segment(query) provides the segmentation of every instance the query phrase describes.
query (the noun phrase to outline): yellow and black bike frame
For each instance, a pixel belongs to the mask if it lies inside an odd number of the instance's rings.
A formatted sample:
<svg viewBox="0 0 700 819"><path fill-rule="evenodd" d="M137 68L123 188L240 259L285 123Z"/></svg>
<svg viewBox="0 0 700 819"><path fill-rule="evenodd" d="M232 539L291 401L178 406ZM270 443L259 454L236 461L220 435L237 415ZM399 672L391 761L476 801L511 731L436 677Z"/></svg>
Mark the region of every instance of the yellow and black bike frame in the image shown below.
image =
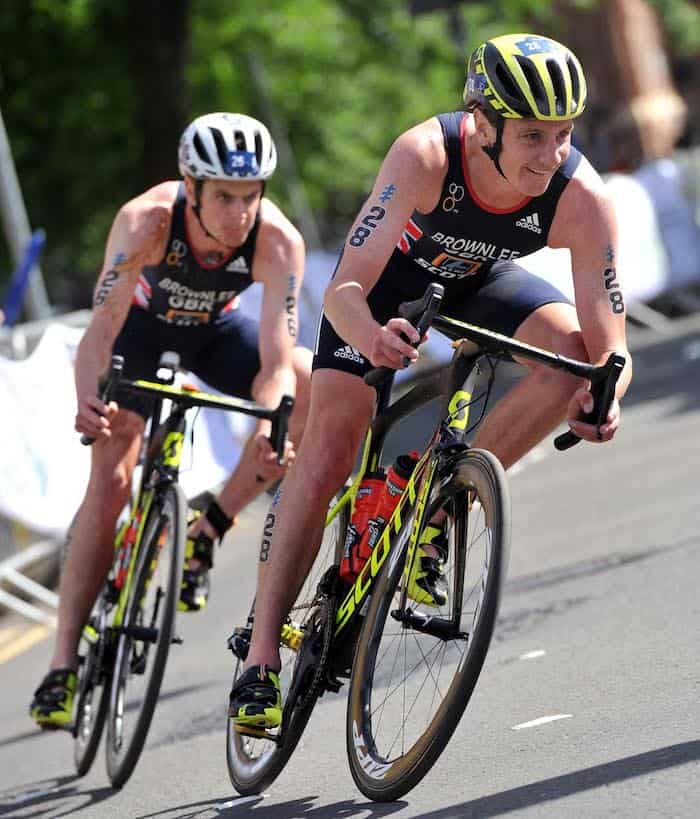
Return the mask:
<svg viewBox="0 0 700 819"><path fill-rule="evenodd" d="M128 559L125 579L114 601L115 607L111 628L119 629L123 623L143 534L159 487L164 483L177 482L186 434L185 412L194 406L202 406L239 411L243 413L272 420L275 427L275 413L245 400L202 392L187 384L180 386L166 383L143 380L128 381L124 379L119 382L119 388L153 399L153 406L150 415L151 433L140 484L128 519L121 527L115 539L115 555L121 547L124 536L129 527L136 526L136 532ZM96 630L88 624L84 627L83 634L88 641L95 642L98 638ZM164 400L172 400L172 407L166 419L160 423Z"/></svg>
<svg viewBox="0 0 700 819"><path fill-rule="evenodd" d="M439 396L443 396L442 420L417 463L393 513L380 534L371 556L350 588L340 601L336 611L334 640L344 633L357 613L363 610L374 582L392 551L407 547L406 572L410 570L424 521L432 516L434 509L426 511L432 488L438 475L445 456L467 449L466 438L476 382L480 376L476 355L463 356L458 348L452 362L428 377L423 378L393 403L389 404L391 381L378 388L377 410L375 418L366 435L359 469L350 486L328 513L327 526L347 503L352 511L359 486L366 472L376 470L380 463L385 439L390 429L403 418Z"/></svg>

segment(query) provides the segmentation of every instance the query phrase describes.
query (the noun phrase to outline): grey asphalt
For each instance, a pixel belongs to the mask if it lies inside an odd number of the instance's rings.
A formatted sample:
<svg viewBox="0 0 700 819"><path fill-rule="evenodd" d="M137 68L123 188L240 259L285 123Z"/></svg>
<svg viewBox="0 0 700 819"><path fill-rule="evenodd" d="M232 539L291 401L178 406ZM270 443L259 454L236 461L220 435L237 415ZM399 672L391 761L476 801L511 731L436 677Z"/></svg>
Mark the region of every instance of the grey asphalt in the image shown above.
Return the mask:
<svg viewBox="0 0 700 819"><path fill-rule="evenodd" d="M510 477L513 502L513 551L497 632L475 693L450 745L426 779L400 802L384 805L369 804L353 785L345 756L345 691L322 699L291 762L262 798L238 801L226 773L224 735L226 698L234 665L224 642L233 625L242 622L253 590L257 547L265 503L252 505L216 556L211 604L203 613L178 619L184 645L173 647L149 741L133 777L119 793L109 789L101 751L88 777L74 778L70 737L36 732L26 714L27 703L48 662L51 644L46 640L0 665L0 817L160 817L250 817L254 819L391 816L443 819L450 817L696 817L700 815L700 661L697 650L700 633L700 480L700 324L685 321L670 338L635 336L635 379L623 406L623 425L613 445L581 445L564 455L543 442ZM6 616L0 623L0 631L23 624ZM426 418L413 420L422 430Z"/></svg>

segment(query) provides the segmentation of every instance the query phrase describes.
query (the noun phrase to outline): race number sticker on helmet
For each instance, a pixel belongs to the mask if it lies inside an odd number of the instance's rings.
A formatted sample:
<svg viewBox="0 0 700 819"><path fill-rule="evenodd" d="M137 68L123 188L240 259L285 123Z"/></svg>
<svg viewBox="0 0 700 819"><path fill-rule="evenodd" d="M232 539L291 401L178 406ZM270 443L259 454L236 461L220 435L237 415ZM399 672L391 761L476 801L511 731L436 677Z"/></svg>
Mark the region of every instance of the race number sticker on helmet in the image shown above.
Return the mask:
<svg viewBox="0 0 700 819"><path fill-rule="evenodd" d="M532 35L528 35L522 39L517 41L516 44L523 54L552 53L556 53L556 42L542 36Z"/></svg>
<svg viewBox="0 0 700 819"><path fill-rule="evenodd" d="M203 115L194 120L184 131L181 138L178 152L179 168L182 175L200 179L221 179L264 180L270 177L276 168L277 154L273 140L266 126L254 118L241 114L221 112Z"/></svg>
<svg viewBox="0 0 700 819"><path fill-rule="evenodd" d="M228 175L233 176L256 178L260 171L255 153L246 151L228 151L227 158L224 168Z"/></svg>

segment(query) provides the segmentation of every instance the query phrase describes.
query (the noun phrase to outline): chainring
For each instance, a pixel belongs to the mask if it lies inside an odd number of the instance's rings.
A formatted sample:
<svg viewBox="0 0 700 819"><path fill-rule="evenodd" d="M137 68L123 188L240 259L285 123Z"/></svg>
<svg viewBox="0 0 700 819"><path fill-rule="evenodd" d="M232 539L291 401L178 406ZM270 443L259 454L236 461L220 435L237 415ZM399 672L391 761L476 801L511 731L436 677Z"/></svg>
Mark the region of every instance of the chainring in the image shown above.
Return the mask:
<svg viewBox="0 0 700 819"><path fill-rule="evenodd" d="M302 626L304 634L295 665L287 703L293 707L304 708L321 693L323 680L325 676L333 631L334 615L334 607L326 596L319 595Z"/></svg>

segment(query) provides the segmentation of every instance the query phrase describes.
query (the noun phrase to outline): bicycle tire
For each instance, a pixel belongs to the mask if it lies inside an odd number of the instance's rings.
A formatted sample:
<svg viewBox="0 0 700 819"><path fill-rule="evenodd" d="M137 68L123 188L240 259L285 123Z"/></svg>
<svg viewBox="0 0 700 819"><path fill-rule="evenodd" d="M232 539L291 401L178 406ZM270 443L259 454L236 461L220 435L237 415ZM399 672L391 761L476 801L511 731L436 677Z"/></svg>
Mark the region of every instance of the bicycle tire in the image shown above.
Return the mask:
<svg viewBox="0 0 700 819"><path fill-rule="evenodd" d="M231 719L227 719L226 740L226 757L230 781L238 793L244 796L258 794L275 780L285 766L298 743L312 713L318 694L308 697L301 707L292 708L291 714L287 709L286 696L291 683L297 654L293 650L281 647L282 670L279 674L285 708L282 736L278 744L266 739L257 739L237 733ZM315 562L290 613L290 617L296 621L295 612L303 612L310 605L315 595L316 588L325 570L333 564L339 565L344 545L345 534L349 520L349 505L345 504L324 532L324 537ZM237 679L243 669L240 659L236 665L233 680ZM252 624L254 602L247 621ZM337 501L341 493L333 498L331 506Z"/></svg>
<svg viewBox="0 0 700 819"><path fill-rule="evenodd" d="M110 690L106 745L107 774L113 787L121 788L132 773L144 746L156 705L173 635L183 566L186 531L186 498L178 484L168 484L157 491L143 531L141 546L124 618L124 629L143 628L156 629L152 640L140 640L123 630L117 637L114 668ZM133 692L138 677L144 679L142 696ZM127 706L127 691L132 701Z"/></svg>
<svg viewBox="0 0 700 819"><path fill-rule="evenodd" d="M91 616L89 624L94 631L97 639L89 641L82 635L79 650L80 661L78 675L76 714L74 730L74 760L77 776L84 776L91 768L101 740L109 702L108 687L105 683L104 657L106 634L106 601L103 593L101 594Z"/></svg>
<svg viewBox="0 0 700 819"><path fill-rule="evenodd" d="M375 801L392 801L402 797L424 778L447 745L469 702L486 656L495 625L508 559L510 535L510 503L506 475L500 463L489 451L470 450L455 457L450 466L451 478L434 484L428 499L447 512L449 541L448 558L445 567L450 599L442 610L423 608L408 600L405 592L407 536L395 558L391 554L379 577L369 605L357 647L349 690L346 729L346 748L352 776L362 794ZM458 631L436 635L435 618L429 627L410 616L416 612L448 622L458 609ZM475 563L476 571L472 589L467 574ZM397 725L396 715L403 707L403 723ZM442 684L446 674L454 674L450 683ZM467 631L462 628L466 618L472 621ZM425 719L418 713L427 707L428 715ZM401 680L401 661L405 669ZM391 611L398 599L399 607Z"/></svg>

